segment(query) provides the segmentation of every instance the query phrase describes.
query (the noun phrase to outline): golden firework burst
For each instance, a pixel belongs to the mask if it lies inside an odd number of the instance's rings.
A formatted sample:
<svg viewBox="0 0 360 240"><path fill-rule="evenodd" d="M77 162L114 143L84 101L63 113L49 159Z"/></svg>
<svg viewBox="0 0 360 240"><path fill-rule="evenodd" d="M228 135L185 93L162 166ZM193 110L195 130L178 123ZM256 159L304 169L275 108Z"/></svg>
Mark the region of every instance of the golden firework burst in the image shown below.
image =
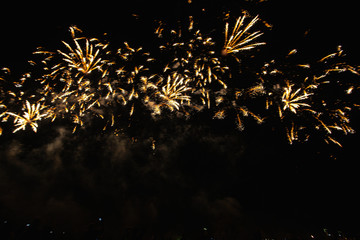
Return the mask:
<svg viewBox="0 0 360 240"><path fill-rule="evenodd" d="M232 53L237 53L241 51L248 50L252 49L258 46L266 44L264 42L260 42L254 43L252 41L264 34L260 31L256 31L250 34L249 31L256 23L259 19L259 16L254 17L247 25L244 23L246 18L246 14L242 15L244 16L238 18L232 31L229 36L229 23L226 23L225 28L225 37L224 46L222 52L223 56Z"/></svg>
<svg viewBox="0 0 360 240"><path fill-rule="evenodd" d="M291 83L287 82L287 86L284 88L284 92L282 96L282 101L284 105L282 110L284 111L287 109L296 114L297 113L296 111L298 108L306 106L307 107L311 107L308 103L300 102L310 98L308 97L312 95L312 93L308 93L300 88L294 91L292 87L295 85L293 84L289 84Z"/></svg>
<svg viewBox="0 0 360 240"><path fill-rule="evenodd" d="M45 111L46 112L41 112L45 107L40 104L41 103L34 104L30 104L31 103L27 100L26 99L24 106L24 111L22 115L18 115L14 113L10 112L6 113L15 117L14 123L17 128L12 132L14 133L20 130L25 130L26 126L29 125L35 133L36 132L37 132L38 125L37 121L39 121L43 118L45 118L50 115L49 112Z"/></svg>

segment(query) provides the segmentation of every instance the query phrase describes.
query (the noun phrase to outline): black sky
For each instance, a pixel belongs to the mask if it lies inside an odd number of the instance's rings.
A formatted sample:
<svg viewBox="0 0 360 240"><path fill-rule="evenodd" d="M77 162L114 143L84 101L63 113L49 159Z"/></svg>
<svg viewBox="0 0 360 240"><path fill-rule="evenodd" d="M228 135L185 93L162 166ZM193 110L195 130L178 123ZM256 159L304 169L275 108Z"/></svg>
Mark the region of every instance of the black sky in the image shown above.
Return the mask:
<svg viewBox="0 0 360 240"><path fill-rule="evenodd" d="M151 150L151 141L145 137L134 143L128 136L119 136L90 129L71 135L71 129L59 123L42 127L37 134L28 131L0 137L0 219L10 219L20 224L38 219L47 224L72 232L85 232L88 225L100 217L104 218L108 235L118 236L127 228L141 228L153 231L177 233L192 232L205 227L219 233L228 231L239 232L258 227L270 232L293 230L300 232L305 229L310 231L328 228L358 233L359 197L357 191L360 180L357 159L358 134L342 138L344 148L313 143L288 145L285 138L265 126L249 127L242 132L236 130L232 121L205 120L200 119L158 121L155 126L142 127L144 131L156 132L156 151ZM0 18L1 34L1 49L0 66L13 69L15 75L23 73L32 52L39 45L52 47L57 46L67 33L66 29L71 25L77 25L91 35L108 33L112 42L132 41L139 45L152 46L145 36L152 32L152 20L164 19L170 22L192 15L210 23L224 11L240 13L240 8L248 9L253 16L259 13L262 18L273 25L273 29L265 34L268 49L261 58L284 53L294 48L301 48L308 54L316 58L333 51L340 43L349 56L349 60L358 63L357 10L346 1L337 2L291 1L269 1L262 3L230 1L195 1L189 5L186 1L145 1L135 0L119 6L111 2L101 1L93 4L89 2L62 2L57 5L31 2L21 6L14 2L3 10ZM354 130L358 129L359 114L354 114Z"/></svg>

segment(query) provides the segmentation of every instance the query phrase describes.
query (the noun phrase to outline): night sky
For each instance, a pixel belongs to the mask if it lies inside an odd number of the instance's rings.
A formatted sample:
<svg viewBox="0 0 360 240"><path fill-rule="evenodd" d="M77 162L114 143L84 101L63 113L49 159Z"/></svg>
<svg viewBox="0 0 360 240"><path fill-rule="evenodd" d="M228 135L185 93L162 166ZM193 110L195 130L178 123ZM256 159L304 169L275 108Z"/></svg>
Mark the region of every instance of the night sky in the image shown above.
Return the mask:
<svg viewBox="0 0 360 240"><path fill-rule="evenodd" d="M321 140L289 145L285 137L276 130L276 126L262 125L249 121L242 132L237 130L233 119L217 120L202 114L187 119L174 117L155 119L137 119L132 130L117 136L111 132L101 131L96 124L72 133L72 127L60 120L53 123L41 123L37 133L28 130L0 136L0 221L10 221L19 227L38 219L42 226L49 226L69 233L68 238L86 235L89 240L89 226L93 227L101 221L104 227L104 239L118 239L129 229L137 229L137 239L162 234L172 239L179 236L200 237L205 228L217 238L229 239L237 236L248 237L259 232L265 236L279 236L289 232L299 235L320 232L325 228L355 235L359 233L360 197L358 193L360 178L357 158L359 137L358 133L339 138L344 148L326 144ZM357 10L346 1L328 2L301 1L281 3L269 0L264 2L227 0L211 1L193 0L191 4L184 0L163 2L135 0L123 5L105 1L74 3L41 3L29 2L20 7L15 2L3 9L0 19L1 31L1 48L0 67L10 67L13 76L20 76L28 67L27 61L36 47L56 48L67 35L69 26L76 25L90 36L101 36L105 31L114 45L127 41L152 50L153 44L148 37L154 31L153 22L160 19L171 24L192 15L204 28L204 32L213 30L222 31L221 26L210 25L226 11L231 11L235 15L245 9L272 24L273 28L265 33L263 39L267 44L258 56L260 62L284 54L295 48L302 49L309 58L317 58L333 51L340 43L347 54L349 63L359 64L359 50L357 28ZM359 132L360 113L353 111L352 126ZM151 147L153 139L157 145L154 151Z"/></svg>

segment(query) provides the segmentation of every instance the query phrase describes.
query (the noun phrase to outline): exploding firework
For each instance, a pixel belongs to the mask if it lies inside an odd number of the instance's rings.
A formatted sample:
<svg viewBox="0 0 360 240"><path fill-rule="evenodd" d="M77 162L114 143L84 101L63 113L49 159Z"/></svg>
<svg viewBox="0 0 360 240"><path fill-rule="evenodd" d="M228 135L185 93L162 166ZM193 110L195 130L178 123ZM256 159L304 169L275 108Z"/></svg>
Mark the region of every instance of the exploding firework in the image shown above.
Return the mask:
<svg viewBox="0 0 360 240"><path fill-rule="evenodd" d="M9 80L10 70L3 67L0 77L0 122L9 122L8 119L13 119L13 133L24 130L29 126L35 133L39 127L39 122L48 119L54 122L57 118L66 119L74 124L73 132L80 127L85 128L95 119L101 120L103 130L110 129L117 133L140 119L166 117L170 115L190 117L201 111L209 111L211 116L216 119L234 117L238 129L244 129L244 117L250 117L258 123L269 122L277 126L281 126L289 143L308 141L312 136L318 136L328 143L340 144L336 139L336 131L346 134L355 132L350 125L349 111L360 106L350 96L358 93L359 88L358 79L352 80L359 75L357 68L345 63L343 51L339 46L337 51L315 61L294 63L291 59L298 55L297 50L293 50L282 60L275 59L265 63L259 68L246 66L246 61L240 61L244 52L265 44L264 42L256 42L263 33L258 30L252 31L257 23L263 22L257 16L249 20L249 14L245 13L237 18L233 27L227 21L223 37L217 42L216 37L203 33L191 16L176 28L170 27L162 21L157 21L154 43L159 45L152 52L125 42L117 50L107 41L92 37L86 37L82 30L74 26L70 27L70 40L59 42L59 49L49 50L40 46L34 53L34 60L29 61L33 70L23 74L19 81ZM245 70L251 81L239 83L231 75ZM228 56L234 57L238 62L234 64L229 63ZM0 126L0 134L3 130L9 124Z"/></svg>
<svg viewBox="0 0 360 240"><path fill-rule="evenodd" d="M18 81L12 78L11 74L10 69L6 68L2 68L0 72L0 117L1 123L6 123L11 115L14 114L13 112L19 111L18 106L22 104L24 97L25 99L24 92L22 89L24 80L23 78ZM0 136L3 132L3 128L0 124Z"/></svg>
<svg viewBox="0 0 360 240"><path fill-rule="evenodd" d="M102 50L102 51L106 49L108 45L99 43L98 39L94 38L90 39L84 38L77 38L75 31L82 31L75 27L70 27L72 38L76 48L71 47L71 45L65 42L62 43L67 47L68 53L65 53L59 50L58 51L63 57L63 63L68 63L63 66L61 65L54 67L53 75L65 68L70 70L74 69L79 72L75 74L75 78L77 78L78 82L81 82L84 76L90 74L94 70L106 73L107 72L103 68L107 61L102 59L99 55L99 51ZM85 39L85 47L79 45L79 40Z"/></svg>
<svg viewBox="0 0 360 240"><path fill-rule="evenodd" d="M18 115L11 112L6 113L11 116L15 117L14 123L17 128L13 131L14 133L20 130L25 130L26 126L29 125L35 133L36 132L37 132L38 125L37 121L41 121L40 120L49 116L49 112L43 110L47 107L45 107L39 103L35 104L31 104L27 99L24 106L24 111L22 115Z"/></svg>
<svg viewBox="0 0 360 240"><path fill-rule="evenodd" d="M175 72L187 79L187 87L191 88L192 96L192 103L197 106L197 110L202 108L199 106L207 106L209 109L211 105L211 98L216 90L228 88L225 81L229 78L227 65L223 64L219 56L217 56L215 49L215 43L211 37L205 37L197 27L192 17L189 17L188 26L177 29L166 29L161 21L155 32L158 38L164 42L159 47L161 51L161 55L171 56L173 58L167 59L166 65L163 71L164 73Z"/></svg>
<svg viewBox="0 0 360 240"><path fill-rule="evenodd" d="M107 80L108 69L113 63L109 57L110 51L107 50L108 43L102 43L96 38L77 37L77 34L83 32L76 27L70 27L71 37L72 42L68 43L63 40L64 50L48 51L39 47L34 54L43 56L38 63L32 60L32 64L42 68L35 73L41 72L40 76L35 77L32 73L28 75L33 77L29 77L28 81L34 80L41 84L41 90L38 97L47 106L52 106L54 111L53 118L59 116L64 117L68 114L75 124L82 126L85 116L91 113L101 117L101 111L91 111L97 106L99 108L102 102L106 102L105 97L111 94L112 89Z"/></svg>
<svg viewBox="0 0 360 240"><path fill-rule="evenodd" d="M161 86L161 88L156 88L155 96L156 94L160 100L160 103L156 104L155 109L159 109L162 107L166 107L172 111L179 110L181 106L185 105L190 105L191 99L188 93L192 90L188 85L190 80L183 77L175 72L172 74L167 76L166 80L161 78L157 83L158 86ZM156 112L159 113L159 110Z"/></svg>
<svg viewBox="0 0 360 240"><path fill-rule="evenodd" d="M256 31L252 33L249 33L250 29L254 26L259 19L258 16L254 17L247 25L244 23L246 18L246 14L242 15L244 16L238 18L233 29L231 34L229 34L229 23L226 23L225 28L225 41L222 53L224 55L237 53L241 51L248 50L252 49L260 45L264 45L266 43L262 42L253 43L253 41L263 34L261 31Z"/></svg>
<svg viewBox="0 0 360 240"><path fill-rule="evenodd" d="M338 79L334 81L334 74L344 73L347 72L353 75L359 75L355 68L345 63L340 59L332 59L342 57L343 52L339 46L337 52L330 54L311 64L307 63L289 64L289 58L294 56L297 51L292 49L284 61L273 60L268 63L265 63L262 69L258 74L260 80L259 84L247 90L248 92L262 95L265 100L265 109L276 113L267 117L270 118L276 116L285 127L286 136L290 144L296 141L307 141L311 135L320 136L328 143L330 141L340 146L342 145L333 137L334 131L339 130L346 134L354 132L349 124L350 121L347 113L353 107L355 103L349 104L341 94L331 95L332 99L328 98L329 86L334 87L334 84L340 86L345 82L344 78L339 81L339 75L337 75ZM348 89L355 89L354 85L348 86L349 82L346 85L347 90L342 90L343 93L348 93ZM335 63L327 62L331 58Z"/></svg>

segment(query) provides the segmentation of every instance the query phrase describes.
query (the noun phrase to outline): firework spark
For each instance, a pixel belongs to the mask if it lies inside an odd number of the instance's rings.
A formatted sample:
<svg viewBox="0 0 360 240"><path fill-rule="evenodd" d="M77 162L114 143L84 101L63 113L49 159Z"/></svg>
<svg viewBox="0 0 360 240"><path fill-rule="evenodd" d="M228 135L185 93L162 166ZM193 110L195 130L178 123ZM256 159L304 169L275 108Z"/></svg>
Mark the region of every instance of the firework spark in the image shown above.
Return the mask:
<svg viewBox="0 0 360 240"><path fill-rule="evenodd" d="M80 46L79 41L83 38L76 38L75 31L81 31L75 27L70 27L70 29L73 39L72 39L76 47L77 48L71 47L71 45L63 41L63 43L69 51L69 53L65 53L59 50L57 51L64 57L63 61L67 63L67 67L70 69L74 68L75 69L84 75L89 74L94 70L99 70L97 71L103 72L103 67L107 61L102 60L99 54L100 50L105 50L108 46L108 44L99 44L97 38L87 39L85 37L85 46ZM62 68L55 68L55 71ZM78 81L81 81L82 77L80 77ZM93 44L92 42L97 42L97 44ZM79 75L77 74L74 76L76 77Z"/></svg>
<svg viewBox="0 0 360 240"><path fill-rule="evenodd" d="M359 77L358 68L345 63L342 59L345 55L339 45L337 51L310 63L289 61L299 55L297 49L291 50L284 60L272 60L259 67L246 66L241 70L239 64L233 65L225 56L230 55L239 60L241 52L255 48L266 43L255 41L264 34L260 31L250 32L260 20L258 16L247 21L248 13L237 18L232 29L227 21L225 25L225 43L219 46L215 38L209 33L204 35L191 15L186 23L179 23L178 28L168 28L164 22L159 21L156 29L154 43L158 43L158 48L152 52L145 51L143 47L124 42L121 48L115 49L106 41L83 36L83 31L74 26L70 27L70 41L59 41L61 48L50 51L40 47L33 53L36 59L29 61L33 70L23 74L19 81L7 80L10 70L3 67L0 77L0 120L5 123L10 118L14 118L14 132L25 130L28 125L36 133L40 121L47 119L54 121L58 118L68 119L74 126L73 131L87 127L95 118L105 124L100 129L112 129L118 135L126 127L130 128L135 119L146 119L148 113L154 118L171 114L189 117L200 111L208 111L214 119L234 118L238 129L244 129L245 117L249 117L259 124L268 121L284 129L286 138L290 144L306 141L316 135L328 143L341 144L336 138L336 132L347 134L355 132L350 125L349 111L360 107L351 96L357 94L360 88L358 80L338 78L344 73ZM239 83L232 74L239 76L239 72L244 72L251 81ZM1 124L0 134L4 131Z"/></svg>
<svg viewBox="0 0 360 240"><path fill-rule="evenodd" d="M11 112L7 112L7 114L12 116L15 117L14 123L17 128L12 132L14 133L20 130L25 130L26 126L29 125L35 133L36 132L37 132L38 125L37 121L41 121L40 120L49 116L49 112L45 111L43 112L41 111L45 109L43 105L42 107L40 103L35 104L31 104L27 99L24 106L24 111L22 116L16 114Z"/></svg>
<svg viewBox="0 0 360 240"><path fill-rule="evenodd" d="M292 86L293 88L294 84L289 84L289 82L287 82L287 86L284 88L284 92L282 96L282 101L284 104L283 110L289 109L291 111L296 114L296 109L297 109L302 106L311 107L309 104L303 102L299 102L308 99L311 94L309 94L300 88L295 91L293 91ZM281 118L282 114L279 113Z"/></svg>
<svg viewBox="0 0 360 240"><path fill-rule="evenodd" d="M245 26L244 21L246 17L246 13L243 16L238 18L233 29L231 34L229 36L229 23L226 23L225 28L225 39L222 54L225 55L233 53L237 53L241 51L248 50L252 49L258 46L266 44L264 42L252 43L252 41L264 34L259 31L254 32L249 34L249 31L256 23L259 19L258 15L255 17Z"/></svg>
<svg viewBox="0 0 360 240"><path fill-rule="evenodd" d="M167 106L172 112L175 109L179 110L179 107L184 103L182 102L187 102L188 106L190 103L191 98L187 93L192 89L187 86L189 79L184 79L186 78L182 77L175 72L174 74L168 76L166 84L162 87L160 93L159 91L159 96L162 100L163 103L160 105L164 105Z"/></svg>
<svg viewBox="0 0 360 240"><path fill-rule="evenodd" d="M188 25L179 29L166 29L161 21L155 32L159 39L165 42L159 46L162 54L171 57L166 64L163 73L175 71L186 79L187 79L187 88L191 88L191 92L193 93L192 99L193 105L204 105L210 108L211 97L214 93L213 89L218 88L228 88L224 79L228 78L228 66L224 65L218 56L216 56L215 43L211 37L204 37L203 35L194 22L193 16L192 18L190 15Z"/></svg>
<svg viewBox="0 0 360 240"><path fill-rule="evenodd" d="M289 57L296 56L297 50L290 51L284 63L273 60L265 64L259 75L260 80L259 84L246 90L248 94L265 96L265 109L276 111L281 122L285 125L286 135L289 142L291 144L297 141L307 141L313 135L321 136L326 143L332 142L340 146L342 145L334 138L334 130L341 131L346 134L354 132L349 125L349 119L347 113L353 107L347 102L342 100L346 98L328 99L326 92L330 90L335 84L338 88L345 83L344 81L334 81L334 74L348 72L352 74L358 75L355 68L335 58L343 56L340 46L337 52L330 54L311 64L289 64L287 61ZM354 88L354 84L349 86L350 82L346 82L343 93L351 94ZM335 63L330 63L331 59Z"/></svg>

